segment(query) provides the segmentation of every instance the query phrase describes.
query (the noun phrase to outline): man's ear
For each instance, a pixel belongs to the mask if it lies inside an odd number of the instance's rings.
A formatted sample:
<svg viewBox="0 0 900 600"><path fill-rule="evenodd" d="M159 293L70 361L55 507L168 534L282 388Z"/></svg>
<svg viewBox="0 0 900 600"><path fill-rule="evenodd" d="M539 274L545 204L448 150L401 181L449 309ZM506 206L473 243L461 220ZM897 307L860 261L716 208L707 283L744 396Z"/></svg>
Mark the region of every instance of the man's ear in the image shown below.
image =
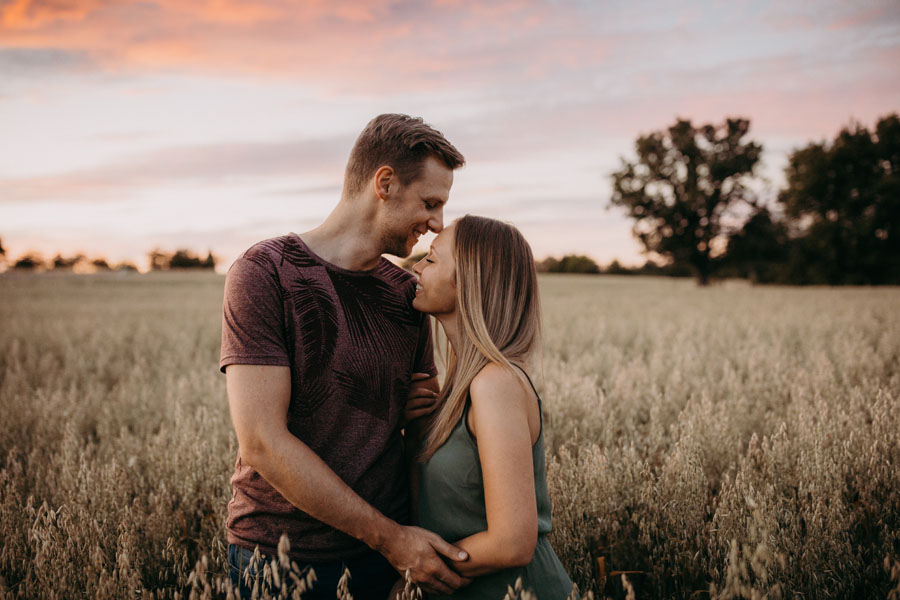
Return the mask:
<svg viewBox="0 0 900 600"><path fill-rule="evenodd" d="M388 199L389 195L398 184L393 168L387 165L383 165L377 169L373 178L373 182L375 194L379 199L384 201Z"/></svg>

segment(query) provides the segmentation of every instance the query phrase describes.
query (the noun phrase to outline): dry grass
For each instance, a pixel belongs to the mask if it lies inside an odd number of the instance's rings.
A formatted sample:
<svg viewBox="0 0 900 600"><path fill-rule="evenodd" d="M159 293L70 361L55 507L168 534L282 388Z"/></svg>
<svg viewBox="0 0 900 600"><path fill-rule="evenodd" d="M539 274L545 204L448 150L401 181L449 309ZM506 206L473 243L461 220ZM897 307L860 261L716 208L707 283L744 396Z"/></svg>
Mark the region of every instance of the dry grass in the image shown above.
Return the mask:
<svg viewBox="0 0 900 600"><path fill-rule="evenodd" d="M542 278L546 333L542 390L545 401L550 488L554 506L553 545L580 588L602 596L650 598L900 597L900 291L896 289L755 288L728 284L702 290L687 282L661 279L559 276ZM235 448L221 373L217 373L222 277L173 274L148 276L5 276L0 286L0 598L87 598L224 596L224 515Z"/></svg>

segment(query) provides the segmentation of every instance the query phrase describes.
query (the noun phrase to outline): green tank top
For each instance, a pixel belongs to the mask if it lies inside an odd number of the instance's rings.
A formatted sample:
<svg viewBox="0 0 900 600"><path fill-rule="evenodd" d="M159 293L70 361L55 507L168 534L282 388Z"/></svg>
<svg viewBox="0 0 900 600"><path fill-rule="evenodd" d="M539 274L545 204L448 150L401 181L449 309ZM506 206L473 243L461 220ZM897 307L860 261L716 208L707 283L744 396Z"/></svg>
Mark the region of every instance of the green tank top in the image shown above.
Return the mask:
<svg viewBox="0 0 900 600"><path fill-rule="evenodd" d="M468 427L467 418L470 402L467 398L462 417L446 441L427 462L418 464L419 487L418 496L418 511L419 525L438 534L447 541L453 542L487 529L483 479L476 441ZM540 600L551 600L567 598L573 584L545 536L551 531L551 507L547 486L543 434L543 421L541 417L541 432L532 447L532 452L538 523L538 541L532 561L527 566L509 568L490 574L475 578L472 584L458 591L450 597L457 599L501 600L519 576L523 579L524 589L531 589ZM541 400L535 389L540 408Z"/></svg>

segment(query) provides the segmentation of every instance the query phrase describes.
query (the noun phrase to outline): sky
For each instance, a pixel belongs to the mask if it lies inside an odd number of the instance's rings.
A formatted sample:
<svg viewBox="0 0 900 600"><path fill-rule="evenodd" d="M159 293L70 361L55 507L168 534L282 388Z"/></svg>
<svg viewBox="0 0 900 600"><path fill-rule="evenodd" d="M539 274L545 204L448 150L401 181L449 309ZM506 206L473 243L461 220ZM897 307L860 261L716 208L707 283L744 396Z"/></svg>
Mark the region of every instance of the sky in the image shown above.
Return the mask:
<svg viewBox="0 0 900 600"><path fill-rule="evenodd" d="M374 115L390 111L422 116L464 153L468 164L456 174L444 221L472 212L514 223L525 233L537 257L588 254L600 263L641 264L644 258L621 209L609 209L610 175L633 151L636 136L668 127L679 117L715 124L732 115L751 119L750 137L765 147L759 173L769 191L781 185L787 153L812 141L828 140L851 121L871 127L879 117L900 110L900 0L733 2L462 1L112 0L0 0L0 240L10 259L35 250L46 256L81 253L145 266L149 249L213 251L223 271L245 248L264 238L312 229L326 217L339 199L344 165L357 134Z"/></svg>

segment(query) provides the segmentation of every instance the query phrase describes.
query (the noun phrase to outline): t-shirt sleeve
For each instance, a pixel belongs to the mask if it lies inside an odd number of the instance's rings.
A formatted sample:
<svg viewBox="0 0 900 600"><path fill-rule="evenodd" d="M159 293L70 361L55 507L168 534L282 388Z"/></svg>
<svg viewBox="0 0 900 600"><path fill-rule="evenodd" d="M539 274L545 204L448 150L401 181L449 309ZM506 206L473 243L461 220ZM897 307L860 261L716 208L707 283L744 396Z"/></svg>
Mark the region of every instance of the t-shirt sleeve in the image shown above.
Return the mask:
<svg viewBox="0 0 900 600"><path fill-rule="evenodd" d="M423 315L422 324L420 328L414 364L414 372L419 373L427 373L433 376L437 376L438 372L434 360L434 354L433 341L431 327L431 320L427 315Z"/></svg>
<svg viewBox="0 0 900 600"><path fill-rule="evenodd" d="M226 277L224 298L221 352L219 366L223 373L228 365L237 364L281 366L290 366L288 347L286 339L284 307L276 275L254 261L241 257L230 268Z"/></svg>

